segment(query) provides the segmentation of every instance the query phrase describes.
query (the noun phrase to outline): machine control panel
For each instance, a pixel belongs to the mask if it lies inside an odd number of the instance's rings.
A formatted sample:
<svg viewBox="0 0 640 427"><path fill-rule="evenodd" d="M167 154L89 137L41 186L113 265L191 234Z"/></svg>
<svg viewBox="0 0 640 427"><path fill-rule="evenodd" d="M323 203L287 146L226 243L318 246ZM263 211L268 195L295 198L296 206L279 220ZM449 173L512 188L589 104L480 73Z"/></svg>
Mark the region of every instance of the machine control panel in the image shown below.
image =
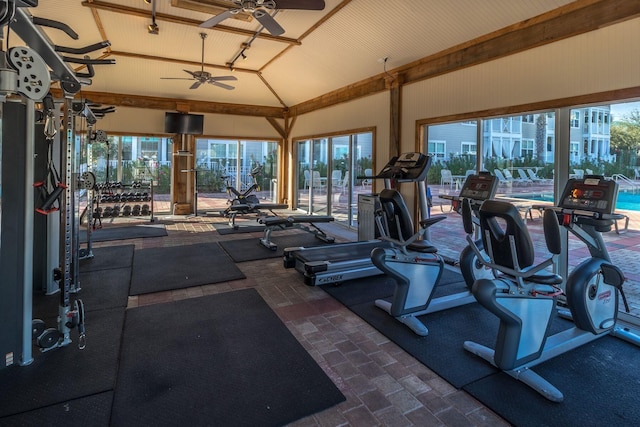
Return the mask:
<svg viewBox="0 0 640 427"><path fill-rule="evenodd" d="M418 152L409 152L398 156L392 157L390 160L374 178L385 179L393 179L399 182L406 182L421 181L425 180L428 171L431 165L432 157Z"/></svg>
<svg viewBox="0 0 640 427"><path fill-rule="evenodd" d="M469 175L465 181L459 195L460 198L468 198L473 200L482 201L493 198L496 192L499 182L498 178L487 172L480 172L480 174Z"/></svg>
<svg viewBox="0 0 640 427"><path fill-rule="evenodd" d="M582 179L570 179L566 185L559 203L559 207L566 209L570 209L588 211L600 214L611 214L615 211L618 191L618 185L616 181L606 179L602 176L588 176Z"/></svg>

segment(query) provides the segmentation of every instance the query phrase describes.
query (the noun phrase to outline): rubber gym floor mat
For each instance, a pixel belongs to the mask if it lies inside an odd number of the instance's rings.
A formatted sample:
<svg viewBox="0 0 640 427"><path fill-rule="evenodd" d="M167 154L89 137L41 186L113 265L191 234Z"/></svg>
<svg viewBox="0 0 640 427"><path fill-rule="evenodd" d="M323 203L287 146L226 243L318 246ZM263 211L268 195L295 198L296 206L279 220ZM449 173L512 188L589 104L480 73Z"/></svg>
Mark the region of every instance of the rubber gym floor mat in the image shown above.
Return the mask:
<svg viewBox="0 0 640 427"><path fill-rule="evenodd" d="M259 238L231 240L220 242L220 244L223 248L235 262L243 262L263 259L283 257L284 248L299 246L316 246L328 244L320 240L310 233L303 232L291 233L284 231L280 233L277 232L271 235L271 241L277 245L277 250L272 250L260 244Z"/></svg>
<svg viewBox="0 0 640 427"><path fill-rule="evenodd" d="M264 225L257 224L255 221L247 221L243 222L236 222L238 229L231 228L228 223L212 223L217 232L221 235L235 234L242 233L260 232L264 232Z"/></svg>
<svg viewBox="0 0 640 427"><path fill-rule="evenodd" d="M92 249L93 257L81 260L80 263L80 271L83 272L98 271L110 269L129 268L133 265L133 257L135 245L130 244L128 245L124 245L108 246Z"/></svg>
<svg viewBox="0 0 640 427"><path fill-rule="evenodd" d="M188 245L141 249L135 250L133 265L130 295L136 295L154 292L179 289L206 284L211 284L246 278L217 242Z"/></svg>
<svg viewBox="0 0 640 427"><path fill-rule="evenodd" d="M115 393L112 420L113 426L155 426L159 425L210 426L280 426L328 408L346 400L342 394L261 297L255 289L247 289L131 309L127 313L123 338L123 348Z"/></svg>
<svg viewBox="0 0 640 427"><path fill-rule="evenodd" d="M0 426L17 426L26 427L31 426L35 427L52 426L79 426L108 427L110 424L110 419L113 397L113 391L109 391L101 393L67 401L66 402L30 411L0 419Z"/></svg>
<svg viewBox="0 0 640 427"><path fill-rule="evenodd" d="M92 241L99 242L140 238L157 237L162 237L168 235L164 224L139 224L137 225L111 227L107 227L94 230L92 234ZM85 232L80 232L80 243L86 243L87 239Z"/></svg>
<svg viewBox="0 0 640 427"><path fill-rule="evenodd" d="M131 277L131 267L124 268L94 271L85 272L81 272L79 277L80 291L75 294L75 297L82 299L87 312L96 310L100 310L121 307L127 307ZM58 307L60 302L60 292L50 295L36 294L33 298L33 312L36 317L41 316L46 316L46 313L50 313L57 314Z"/></svg>
<svg viewBox="0 0 640 427"><path fill-rule="evenodd" d="M640 370L638 366L639 348L617 338L607 336L556 357L532 369L560 390L564 396L564 401L560 403L550 402L524 384L503 373L491 376L465 386L464 390L514 425L521 426L556 426L560 425L587 426L640 426L640 406L638 402L638 386L640 382Z"/></svg>
<svg viewBox="0 0 640 427"><path fill-rule="evenodd" d="M11 366L0 371L0 417L5 417L55 405L66 404L77 399L113 390L116 378L125 313L123 308L87 312L85 317L86 323L86 346L82 351L78 347L78 335L75 329L71 333L72 343L64 347L53 349L44 353L34 350L32 363L26 366ZM47 319L47 327L55 327L55 319ZM36 425L46 425L46 419ZM0 418L0 424L4 424L4 419Z"/></svg>

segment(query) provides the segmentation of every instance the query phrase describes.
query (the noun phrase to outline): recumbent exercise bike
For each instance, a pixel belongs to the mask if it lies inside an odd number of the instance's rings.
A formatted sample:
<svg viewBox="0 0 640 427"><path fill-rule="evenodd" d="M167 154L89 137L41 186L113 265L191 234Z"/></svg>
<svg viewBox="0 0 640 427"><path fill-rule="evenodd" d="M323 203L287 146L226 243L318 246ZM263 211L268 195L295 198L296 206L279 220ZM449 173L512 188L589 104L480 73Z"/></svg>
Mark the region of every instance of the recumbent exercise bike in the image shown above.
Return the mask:
<svg viewBox="0 0 640 427"><path fill-rule="evenodd" d="M551 401L562 402L563 393L529 368L606 335L614 335L640 346L640 338L617 325L619 294L625 303L622 285L625 280L622 271L611 262L602 234L612 229L613 221L624 216L614 213L618 184L601 176L588 176L582 179L569 179L558 206L545 209L543 219L545 241L551 257L534 266L535 251L531 238L517 208L506 201L486 200L478 211L486 259L470 237L466 238L481 262L494 270L495 279L479 279L473 284L472 292L479 303L499 318L500 322L494 350L470 341L464 343L464 349L481 357L514 378L524 383ZM555 264L557 258L562 251L560 224L587 245L591 256L573 269L566 279L544 269ZM562 282L569 312L560 312L560 316L572 319L576 326L550 336L551 323L556 314L556 301L563 293Z"/></svg>
<svg viewBox="0 0 640 427"><path fill-rule="evenodd" d="M400 193L387 187L379 193L380 207L376 216L376 222L381 234L381 239L392 243L392 247L376 247L371 254L372 261L377 268L395 280L396 284L391 301L376 300L375 305L384 310L396 319L407 326L416 334L422 336L428 335L428 328L416 317L475 302L475 300L469 289L450 295L434 298L435 291L444 269L444 259L437 253L437 249L426 237L430 226L445 219L444 214L420 220L420 230L414 234L414 228L409 211ZM462 190L460 200L485 199L493 196L498 183L493 177L481 174L468 177ZM465 267L472 275L476 256L466 256L464 262L470 264ZM385 172L397 180L402 180L403 173L400 168ZM418 191L427 192L424 187ZM470 288L471 283L466 284Z"/></svg>

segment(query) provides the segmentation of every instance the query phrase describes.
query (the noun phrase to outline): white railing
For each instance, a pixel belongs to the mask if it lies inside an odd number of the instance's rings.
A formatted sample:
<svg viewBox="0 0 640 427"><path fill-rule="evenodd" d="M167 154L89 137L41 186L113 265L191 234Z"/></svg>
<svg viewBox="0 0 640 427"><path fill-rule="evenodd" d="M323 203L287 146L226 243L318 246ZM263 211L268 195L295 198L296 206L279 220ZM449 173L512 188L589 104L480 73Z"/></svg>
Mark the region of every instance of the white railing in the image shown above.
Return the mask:
<svg viewBox="0 0 640 427"><path fill-rule="evenodd" d="M631 188L633 192L636 192L639 188L640 190L640 185L635 181L629 178L623 174L617 173L618 174L613 174L611 178L616 181L625 185L625 187L627 186Z"/></svg>

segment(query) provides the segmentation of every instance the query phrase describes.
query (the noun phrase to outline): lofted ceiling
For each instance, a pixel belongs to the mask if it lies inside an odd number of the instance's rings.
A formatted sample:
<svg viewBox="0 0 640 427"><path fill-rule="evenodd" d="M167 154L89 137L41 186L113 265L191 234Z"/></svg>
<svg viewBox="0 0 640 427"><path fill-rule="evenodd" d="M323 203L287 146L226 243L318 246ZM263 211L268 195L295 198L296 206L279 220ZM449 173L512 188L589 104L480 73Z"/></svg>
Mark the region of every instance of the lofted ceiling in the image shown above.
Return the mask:
<svg viewBox="0 0 640 427"><path fill-rule="evenodd" d="M53 44L77 48L108 40L110 47L90 53L91 58L115 58L115 65L97 65L91 85L83 89L88 91L183 100L272 107L290 107L430 56L568 4L572 0L547 0L525 1L500 0L326 0L323 11L278 10L274 18L286 31L278 38L261 29L260 23L247 14L240 14L237 19L228 19L212 28L200 28L200 23L235 5L229 0L155 0L156 22L159 28L158 34L150 34L147 26L152 23L152 5L143 0L40 0L39 7L28 9L32 16L66 23L80 36L76 41L60 30L41 27ZM238 80L230 82L236 89L227 90L211 85L190 89L192 81L160 79L164 77L190 77L183 70L200 71L202 32L206 33L203 68L214 77L232 75ZM21 45L19 38L11 34L8 47ZM239 55L244 45L245 61ZM235 59L233 72L228 66Z"/></svg>

